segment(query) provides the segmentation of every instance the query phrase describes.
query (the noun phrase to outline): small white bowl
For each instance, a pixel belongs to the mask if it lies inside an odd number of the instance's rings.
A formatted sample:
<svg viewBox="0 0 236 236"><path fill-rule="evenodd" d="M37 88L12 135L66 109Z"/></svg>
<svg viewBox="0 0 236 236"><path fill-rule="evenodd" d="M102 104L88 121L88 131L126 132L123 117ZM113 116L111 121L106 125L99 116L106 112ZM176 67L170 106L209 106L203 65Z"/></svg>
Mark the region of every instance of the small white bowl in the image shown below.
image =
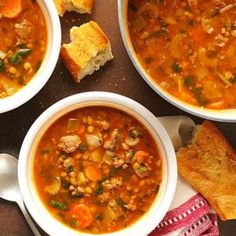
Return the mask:
<svg viewBox="0 0 236 236"><path fill-rule="evenodd" d="M18 175L21 192L25 203L30 213L39 226L50 235L55 236L61 235L74 236L78 235L78 231L68 227L55 219L48 211L39 197L34 183L34 179L32 170L35 150L38 142L40 138L50 125L61 116L73 110L83 107L94 106L106 106L116 108L126 112L137 119L150 131L158 146L163 165L163 177L160 189L151 207L138 221L126 228L112 233L100 234L98 235L115 236L133 235L142 236L146 236L155 228L165 215L169 208L175 193L177 178L177 167L175 153L170 139L166 131L154 115L144 107L138 103L126 97L117 94L104 92L87 92L74 95L66 98L53 105L44 112L40 116L31 127L26 136L23 142L19 156ZM79 232L79 235L94 235L86 233Z"/></svg>
<svg viewBox="0 0 236 236"><path fill-rule="evenodd" d="M61 43L61 27L59 18L53 1L43 0L37 0L38 4L39 4L44 15L46 21L48 37L47 40L47 50L44 57L43 61L39 69L29 83L14 94L10 96L4 98L0 98L0 113L6 112L14 109L20 106L25 103L38 93L41 89L46 83L50 77L56 65L59 55Z"/></svg>
<svg viewBox="0 0 236 236"><path fill-rule="evenodd" d="M129 33L127 16L128 4L128 0L118 0L118 11L120 31L121 31L123 41L129 56L132 62L139 73L151 88L163 98L173 105L177 107L182 110L202 118L223 122L236 122L236 109L226 109L216 110L195 106L189 103L183 101L175 97L166 91L157 84L146 71L137 56L131 41Z"/></svg>

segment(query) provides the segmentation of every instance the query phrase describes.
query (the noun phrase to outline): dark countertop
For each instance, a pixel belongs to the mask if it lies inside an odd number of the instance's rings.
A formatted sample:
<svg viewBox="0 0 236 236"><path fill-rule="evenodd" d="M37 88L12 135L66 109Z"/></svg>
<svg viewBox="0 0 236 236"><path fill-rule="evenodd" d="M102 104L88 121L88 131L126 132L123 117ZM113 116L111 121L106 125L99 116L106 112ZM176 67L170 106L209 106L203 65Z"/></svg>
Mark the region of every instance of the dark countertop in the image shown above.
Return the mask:
<svg viewBox="0 0 236 236"><path fill-rule="evenodd" d="M73 13L68 13L61 19L62 29L62 38L63 42L69 42L69 30L73 25L77 25L87 22L91 19L97 21L107 34L111 41L114 59L106 64L103 68L93 74L83 79L79 84L74 82L67 70L59 59L53 74L48 82L40 92L35 97L25 104L14 110L0 115L0 153L9 153L17 157L24 137L32 124L41 113L54 103L65 97L70 95L87 91L106 91L113 92L124 95L133 99L142 104L157 116L170 115L187 115L193 119L196 123L201 123L202 119L189 115L173 106L164 100L152 90L140 76L132 64L124 48L119 29L117 11L117 4L115 0L100 0L95 2L94 8L92 16ZM0 199L0 236L28 236L33 235L28 225L16 204ZM235 148L236 146L236 124L215 123ZM230 236L236 235L236 221L223 222L219 221L221 235Z"/></svg>

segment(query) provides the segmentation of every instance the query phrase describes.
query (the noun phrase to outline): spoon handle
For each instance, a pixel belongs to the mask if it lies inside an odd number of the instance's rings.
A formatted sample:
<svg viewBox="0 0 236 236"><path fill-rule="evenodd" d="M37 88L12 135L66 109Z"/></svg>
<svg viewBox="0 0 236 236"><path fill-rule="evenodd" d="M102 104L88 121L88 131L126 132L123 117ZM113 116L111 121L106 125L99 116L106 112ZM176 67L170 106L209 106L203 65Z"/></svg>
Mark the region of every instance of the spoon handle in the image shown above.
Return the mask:
<svg viewBox="0 0 236 236"><path fill-rule="evenodd" d="M31 229L35 236L41 236L40 232L39 232L31 218L26 209L24 204L22 200L18 200L17 203L21 210L23 214Z"/></svg>

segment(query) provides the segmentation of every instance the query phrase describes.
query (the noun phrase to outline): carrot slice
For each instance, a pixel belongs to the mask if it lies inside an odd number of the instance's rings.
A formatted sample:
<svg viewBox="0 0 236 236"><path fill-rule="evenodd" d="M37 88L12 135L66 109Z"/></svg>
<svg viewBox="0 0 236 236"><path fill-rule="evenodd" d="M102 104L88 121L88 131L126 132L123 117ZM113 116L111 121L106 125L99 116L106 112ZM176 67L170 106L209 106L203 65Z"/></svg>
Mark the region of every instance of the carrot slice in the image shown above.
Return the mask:
<svg viewBox="0 0 236 236"><path fill-rule="evenodd" d="M149 153L148 153L144 151L137 151L134 156L134 158L139 158L137 157L145 158L150 156Z"/></svg>
<svg viewBox="0 0 236 236"><path fill-rule="evenodd" d="M205 32L203 30L201 25L199 24L197 24L197 25L193 27L190 33L191 34L194 41L197 45L202 45L204 43L205 39Z"/></svg>
<svg viewBox="0 0 236 236"><path fill-rule="evenodd" d="M206 108L213 109L224 109L228 107L228 104L227 99L223 98L219 99L218 99L207 104L206 107Z"/></svg>
<svg viewBox="0 0 236 236"><path fill-rule="evenodd" d="M88 166L85 170L85 174L88 179L95 182L99 180L100 178L101 180L101 173L100 169L96 166L95 165L92 165Z"/></svg>
<svg viewBox="0 0 236 236"><path fill-rule="evenodd" d="M76 228L80 229L88 227L91 223L93 219L90 211L88 207L83 204L78 204L73 206L69 213L70 213L72 217L76 220Z"/></svg>
<svg viewBox="0 0 236 236"><path fill-rule="evenodd" d="M0 13L3 16L7 18L14 18L18 16L21 13L22 9L22 0L1 0Z"/></svg>

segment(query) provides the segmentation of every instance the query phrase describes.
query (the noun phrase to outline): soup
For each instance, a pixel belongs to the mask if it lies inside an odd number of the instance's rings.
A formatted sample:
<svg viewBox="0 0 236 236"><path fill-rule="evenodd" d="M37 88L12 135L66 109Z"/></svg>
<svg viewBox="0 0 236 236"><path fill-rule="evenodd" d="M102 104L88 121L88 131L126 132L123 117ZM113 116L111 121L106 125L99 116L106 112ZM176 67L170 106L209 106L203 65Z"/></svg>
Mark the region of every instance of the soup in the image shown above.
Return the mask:
<svg viewBox="0 0 236 236"><path fill-rule="evenodd" d="M147 129L137 120L128 114L113 108L98 106L94 106L76 110L64 115L53 123L45 132L37 145L34 162L34 179L37 190L44 204L53 216L65 224L78 230L90 233L107 233L122 229L137 221L149 209L157 195L162 178L162 164L158 149L153 138Z"/></svg>
<svg viewBox="0 0 236 236"><path fill-rule="evenodd" d="M128 24L131 40L138 57L146 71L159 86L174 96L184 101L195 105L213 109L219 109L236 108L236 5L235 0L225 0L221 1L215 0L210 1L202 0L186 0L182 1L168 0L161 0L157 1L149 0L128 0Z"/></svg>
<svg viewBox="0 0 236 236"><path fill-rule="evenodd" d="M0 98L4 98L13 94L23 87L29 82L39 69L47 48L47 26L42 12L37 1L33 0L16 0L18 1L0 0L0 36L1 40L0 49Z"/></svg>

